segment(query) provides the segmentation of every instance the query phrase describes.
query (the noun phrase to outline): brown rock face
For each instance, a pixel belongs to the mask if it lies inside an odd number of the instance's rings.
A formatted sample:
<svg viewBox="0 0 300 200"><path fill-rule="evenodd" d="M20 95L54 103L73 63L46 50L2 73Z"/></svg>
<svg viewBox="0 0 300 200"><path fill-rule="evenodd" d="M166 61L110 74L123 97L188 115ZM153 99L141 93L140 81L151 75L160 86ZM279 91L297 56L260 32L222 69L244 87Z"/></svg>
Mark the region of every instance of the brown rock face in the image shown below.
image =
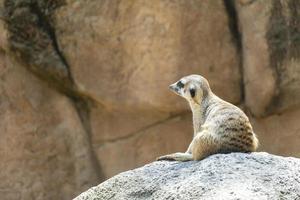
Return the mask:
<svg viewBox="0 0 300 200"><path fill-rule="evenodd" d="M277 112L281 112L293 106L299 105L300 99L300 44L300 6L299 2L295 0L283 1L276 0L276 1L236 1L240 28L242 35L244 80L245 88L245 102L253 114L257 116L261 116Z"/></svg>
<svg viewBox="0 0 300 200"><path fill-rule="evenodd" d="M152 161L158 156L177 151L185 151L192 137L192 118L187 103L182 99L168 91L168 86L183 76L194 73L203 75L208 79L213 91L219 96L228 101L245 107L250 116L261 143L261 150L267 150L272 153L299 156L299 123L300 111L299 102L300 96L299 29L300 25L299 6L298 0L278 1L250 1L192 0L188 1L174 0L131 0L92 0L88 1L68 0L63 1L35 0L0 0L0 180L0 199L69 199L88 188L122 171L136 167Z"/></svg>
<svg viewBox="0 0 300 200"><path fill-rule="evenodd" d="M171 112L186 110L186 106L173 95L169 94L167 86L174 81L186 74L195 73L206 75L217 94L232 102L236 103L240 102L240 78L237 53L228 25L228 18L222 1L189 1L185 2L177 1L161 1L157 0L151 1L127 1L105 0L101 1L95 0L88 3L81 1L69 1L67 6L61 7L56 14L56 30L60 46L70 64L75 83L82 92L91 96L106 107L120 109L128 108L156 110ZM220 76L216 76L216 71L221 71ZM226 81L226 86L221 84ZM214 15L209 14L214 11Z"/></svg>
<svg viewBox="0 0 300 200"><path fill-rule="evenodd" d="M1 180L0 187L1 199L69 199L92 184L97 183L100 179L92 159L88 136L81 124L78 114L70 100L64 96L51 89L44 83L39 80L18 64L9 60L3 52L0 59L6 61L0 65L0 134L0 156L1 160L0 165L0 176Z"/></svg>
<svg viewBox="0 0 300 200"><path fill-rule="evenodd" d="M160 155L178 151L185 152L192 138L191 115L183 115L181 116L175 116L149 126L127 137L121 137L115 140L109 140L102 144L95 146L94 147L99 160L100 160L101 168L106 176L108 178L125 170L123 168L131 169L137 166L141 166L146 163L151 162Z"/></svg>
<svg viewBox="0 0 300 200"><path fill-rule="evenodd" d="M299 119L300 113L300 109L295 109L287 110L282 114L277 114L273 115L263 118L252 118L251 120L256 132L259 134L260 144L260 149L277 154L287 156L291 156L291 155L295 156L300 157L300 151L299 146L300 138L299 136L300 132Z"/></svg>
<svg viewBox="0 0 300 200"><path fill-rule="evenodd" d="M135 153L137 140L125 140L125 144L117 150L118 140L130 138L134 135L142 135L145 129L172 118L174 114L185 112L188 108L185 101L177 97L168 91L168 85L184 75L193 73L202 74L209 78L212 87L217 94L234 103L240 102L240 85L239 60L236 47L231 36L226 11L222 1L190 1L183 3L179 1L101 1L92 1L88 4L76 1L69 1L67 6L61 7L56 13L55 27L60 46L70 65L70 69L77 87L84 94L92 98L101 105L91 109L91 124L94 148L97 152L99 161L104 167L108 177L121 171L124 166L132 167L154 158L165 151L161 148L146 155ZM126 152L126 147L132 154L132 161L118 160L105 152ZM190 135L191 121L189 125L169 127L168 132L175 130ZM170 134L158 131L147 137L153 137L153 143L168 143L168 140L159 140L160 136L155 134ZM216 77L216 71L221 71L221 75ZM136 156L142 157L136 161ZM226 86L221 82L227 82ZM143 145L147 146L147 142Z"/></svg>

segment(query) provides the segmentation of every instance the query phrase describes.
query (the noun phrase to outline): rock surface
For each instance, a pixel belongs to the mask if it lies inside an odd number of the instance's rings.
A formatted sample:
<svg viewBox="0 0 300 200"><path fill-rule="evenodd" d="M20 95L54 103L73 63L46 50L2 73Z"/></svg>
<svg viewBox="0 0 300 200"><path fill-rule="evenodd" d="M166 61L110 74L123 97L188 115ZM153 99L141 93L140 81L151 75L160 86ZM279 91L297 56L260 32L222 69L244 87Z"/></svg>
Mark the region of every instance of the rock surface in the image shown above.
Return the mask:
<svg viewBox="0 0 300 200"><path fill-rule="evenodd" d="M152 163L137 169L122 173L83 193L75 199L78 200L88 200L99 199L103 200L110 199L134 200L147 199L163 200L168 199L216 199L220 200L247 199L257 200L268 199L300 199L300 159L277 156L265 153L252 153L250 154L236 153L230 154L219 154L211 156L201 161L181 162L171 162L165 161Z"/></svg>

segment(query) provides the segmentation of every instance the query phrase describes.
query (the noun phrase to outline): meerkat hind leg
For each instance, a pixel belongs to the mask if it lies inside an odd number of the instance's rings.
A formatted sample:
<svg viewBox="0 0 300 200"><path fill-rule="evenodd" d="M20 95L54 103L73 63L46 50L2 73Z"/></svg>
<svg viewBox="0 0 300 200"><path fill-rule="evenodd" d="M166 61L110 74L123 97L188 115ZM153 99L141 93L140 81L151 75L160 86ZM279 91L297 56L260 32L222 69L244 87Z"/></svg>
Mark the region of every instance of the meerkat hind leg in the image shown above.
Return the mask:
<svg viewBox="0 0 300 200"><path fill-rule="evenodd" d="M184 153L178 152L179 153L175 153L162 156L156 159L159 161L162 160L176 161L180 161L184 162L185 161L189 161L194 160L192 154L188 153Z"/></svg>
<svg viewBox="0 0 300 200"><path fill-rule="evenodd" d="M210 155L217 153L220 151L220 145L217 138L213 136L213 135L206 131L200 133L193 139L192 144L192 153L195 161L196 160L201 160L209 156Z"/></svg>

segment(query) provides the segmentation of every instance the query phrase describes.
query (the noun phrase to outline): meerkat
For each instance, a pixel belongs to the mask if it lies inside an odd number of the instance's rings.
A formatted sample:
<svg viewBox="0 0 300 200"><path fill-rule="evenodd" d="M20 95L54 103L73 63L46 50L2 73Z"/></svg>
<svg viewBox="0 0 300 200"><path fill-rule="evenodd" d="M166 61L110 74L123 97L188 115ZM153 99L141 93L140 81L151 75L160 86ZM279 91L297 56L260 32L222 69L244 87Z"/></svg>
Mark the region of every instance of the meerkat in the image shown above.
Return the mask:
<svg viewBox="0 0 300 200"><path fill-rule="evenodd" d="M178 95L186 99L188 102L192 111L193 117L193 124L194 132L193 139L185 153L180 152L162 156L156 159L159 160L171 160L180 161L201 160L213 154L219 153L242 152L252 152L256 150L258 146L258 140L246 115L241 109L234 105L223 100L214 94L211 90L208 81L203 77L199 75L188 75L168 87Z"/></svg>

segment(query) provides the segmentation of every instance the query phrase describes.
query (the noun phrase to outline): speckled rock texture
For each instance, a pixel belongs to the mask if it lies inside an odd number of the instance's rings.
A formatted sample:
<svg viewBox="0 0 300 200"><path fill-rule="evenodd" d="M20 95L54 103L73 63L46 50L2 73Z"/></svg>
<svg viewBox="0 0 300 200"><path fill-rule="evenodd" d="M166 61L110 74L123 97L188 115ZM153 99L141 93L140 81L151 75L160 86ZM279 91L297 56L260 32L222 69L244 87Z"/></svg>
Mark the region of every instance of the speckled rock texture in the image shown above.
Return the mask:
<svg viewBox="0 0 300 200"><path fill-rule="evenodd" d="M268 199L300 199L300 159L289 157L283 157L261 152L248 154L241 153L223 154L219 154L211 156L201 161L181 162L172 162L164 161L152 163L140 168L122 173L83 193L75 199L78 200L94 200L98 199L105 200L109 199L124 200L130 200L153 199L157 200L168 199L203 199L216 199L220 200L247 199L259 200Z"/></svg>

